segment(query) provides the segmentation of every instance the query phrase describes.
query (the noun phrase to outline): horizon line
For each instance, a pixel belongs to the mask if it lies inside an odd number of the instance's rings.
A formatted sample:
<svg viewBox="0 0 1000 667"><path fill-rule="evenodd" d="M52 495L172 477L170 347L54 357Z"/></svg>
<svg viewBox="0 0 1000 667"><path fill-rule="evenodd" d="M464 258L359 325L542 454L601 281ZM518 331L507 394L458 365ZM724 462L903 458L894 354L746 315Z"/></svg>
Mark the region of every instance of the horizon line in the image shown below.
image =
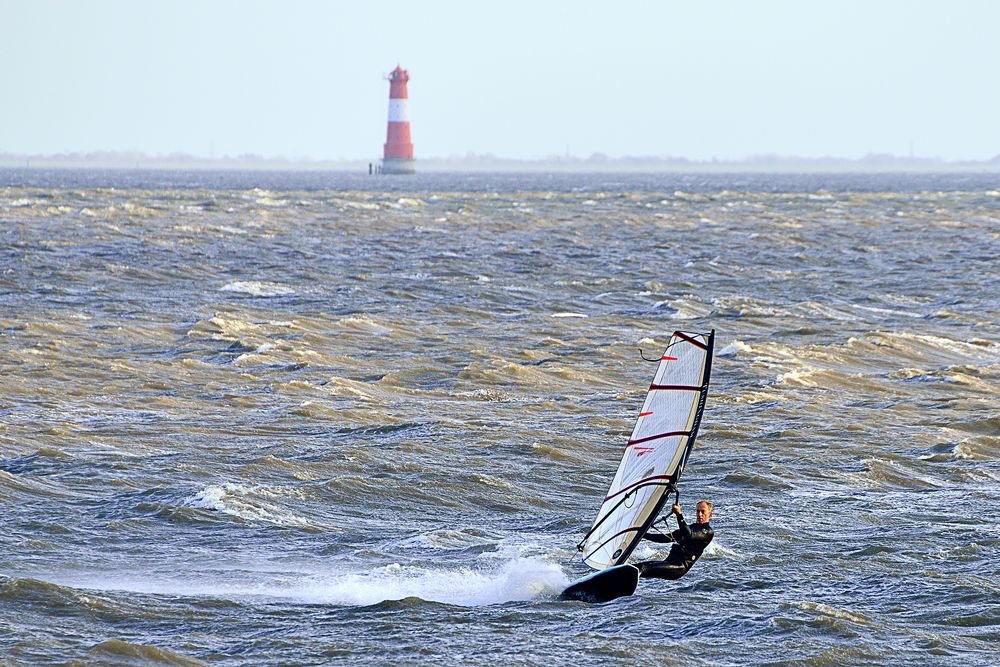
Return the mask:
<svg viewBox="0 0 1000 667"><path fill-rule="evenodd" d="M1000 165L1000 153L986 159L947 159L936 156L900 155L882 152L871 152L856 158L828 155L813 157L792 154L762 153L736 158L721 158L715 157L704 159L667 155L633 155L611 156L597 151L585 157L568 154L529 158L500 156L492 153L476 153L470 151L463 155L416 157L416 164L452 163L459 164L514 164L566 166L626 166L630 164L658 165L666 167L740 165L764 166L769 165L865 165L888 164L923 166L945 166ZM295 166L333 164L354 165L377 164L383 160L379 157L362 158L358 157L314 158L310 156L288 157L284 155L266 155L246 151L235 155L205 156L178 151L167 153L149 153L137 150L103 150L67 151L52 153L10 153L0 151L0 165L10 162L30 164L30 161L53 162L193 163L222 164L235 162Z"/></svg>

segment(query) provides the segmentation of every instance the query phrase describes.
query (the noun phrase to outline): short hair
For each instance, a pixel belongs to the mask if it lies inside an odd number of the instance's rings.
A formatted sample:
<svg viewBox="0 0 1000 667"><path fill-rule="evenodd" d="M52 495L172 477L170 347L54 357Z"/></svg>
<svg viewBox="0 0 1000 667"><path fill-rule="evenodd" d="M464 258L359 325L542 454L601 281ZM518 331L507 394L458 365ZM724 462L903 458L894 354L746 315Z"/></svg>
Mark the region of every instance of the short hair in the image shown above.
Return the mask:
<svg viewBox="0 0 1000 667"><path fill-rule="evenodd" d="M709 510L713 512L713 505L711 501L706 500L702 499L704 500L699 500L697 504L696 502L696 507L701 504L703 503L707 505Z"/></svg>

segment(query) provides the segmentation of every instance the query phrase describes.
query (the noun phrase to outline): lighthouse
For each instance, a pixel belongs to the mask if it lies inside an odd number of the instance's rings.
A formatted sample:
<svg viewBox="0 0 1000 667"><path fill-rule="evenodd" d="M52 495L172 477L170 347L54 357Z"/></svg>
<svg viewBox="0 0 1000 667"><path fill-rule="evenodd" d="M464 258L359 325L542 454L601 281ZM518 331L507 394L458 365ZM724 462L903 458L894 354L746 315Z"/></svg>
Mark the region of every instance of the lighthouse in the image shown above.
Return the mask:
<svg viewBox="0 0 1000 667"><path fill-rule="evenodd" d="M415 172L414 163L414 150L411 142L410 127L407 110L407 83L409 79L408 72L398 65L389 75L390 87L387 132L387 137L385 145L382 172L388 174L411 174Z"/></svg>

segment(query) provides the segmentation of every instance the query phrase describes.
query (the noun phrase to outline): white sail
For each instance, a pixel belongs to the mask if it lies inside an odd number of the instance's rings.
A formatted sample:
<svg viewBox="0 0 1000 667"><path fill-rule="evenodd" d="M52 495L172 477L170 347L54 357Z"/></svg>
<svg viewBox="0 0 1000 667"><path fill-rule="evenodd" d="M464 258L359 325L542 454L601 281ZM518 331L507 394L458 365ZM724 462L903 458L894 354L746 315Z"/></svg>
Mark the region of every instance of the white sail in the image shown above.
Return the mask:
<svg viewBox="0 0 1000 667"><path fill-rule="evenodd" d="M579 546L584 555L584 562L598 570L624 563L658 515L676 484L695 441L709 384L715 330L708 334L690 334L678 331L674 333L662 357L616 474L592 527Z"/></svg>

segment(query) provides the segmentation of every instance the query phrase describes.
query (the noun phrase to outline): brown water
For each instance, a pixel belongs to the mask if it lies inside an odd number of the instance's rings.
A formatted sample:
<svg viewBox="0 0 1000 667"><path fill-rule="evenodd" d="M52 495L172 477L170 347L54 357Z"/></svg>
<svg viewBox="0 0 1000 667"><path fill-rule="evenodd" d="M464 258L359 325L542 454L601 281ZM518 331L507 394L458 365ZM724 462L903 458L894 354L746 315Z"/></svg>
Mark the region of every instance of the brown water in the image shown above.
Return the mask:
<svg viewBox="0 0 1000 667"><path fill-rule="evenodd" d="M992 176L428 176L396 180L325 174L203 174L6 171L0 192L0 655L11 664L252 664L566 662L697 664L791 660L820 665L883 663L991 664L1000 632L1000 270L1000 179ZM586 572L574 553L609 484L654 368L639 357L657 354L675 328L718 331L712 385L698 445L682 480L682 505L704 496L716 501L716 543L681 582L643 582L636 596L597 607L554 600L564 584Z"/></svg>

